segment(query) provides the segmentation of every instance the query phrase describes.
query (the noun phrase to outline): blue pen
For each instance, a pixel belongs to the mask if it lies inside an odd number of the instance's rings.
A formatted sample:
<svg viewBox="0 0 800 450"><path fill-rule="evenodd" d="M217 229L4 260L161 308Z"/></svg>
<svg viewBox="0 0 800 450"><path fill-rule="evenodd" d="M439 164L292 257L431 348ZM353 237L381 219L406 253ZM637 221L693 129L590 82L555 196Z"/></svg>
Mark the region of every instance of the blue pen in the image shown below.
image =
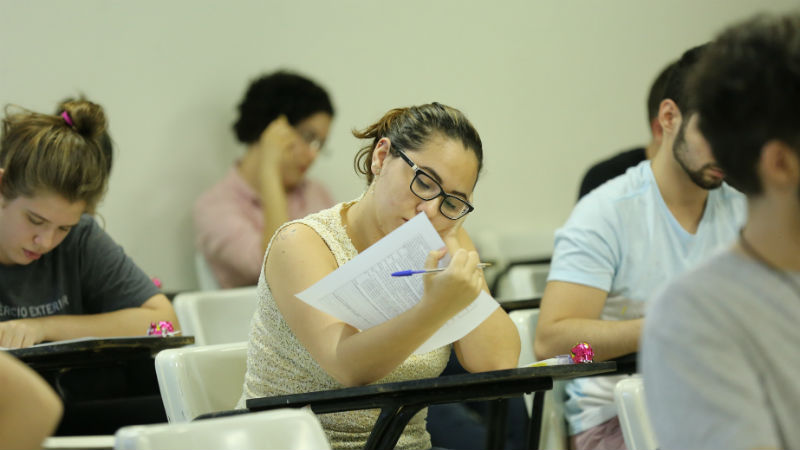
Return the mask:
<svg viewBox="0 0 800 450"><path fill-rule="evenodd" d="M390 275L396 277L402 277L409 276L417 274L421 274L437 272L443 271L447 268L444 267L440 268L431 269L411 270L407 270L395 272ZM486 267L491 266L491 263L479 263L476 267L482 268Z"/></svg>

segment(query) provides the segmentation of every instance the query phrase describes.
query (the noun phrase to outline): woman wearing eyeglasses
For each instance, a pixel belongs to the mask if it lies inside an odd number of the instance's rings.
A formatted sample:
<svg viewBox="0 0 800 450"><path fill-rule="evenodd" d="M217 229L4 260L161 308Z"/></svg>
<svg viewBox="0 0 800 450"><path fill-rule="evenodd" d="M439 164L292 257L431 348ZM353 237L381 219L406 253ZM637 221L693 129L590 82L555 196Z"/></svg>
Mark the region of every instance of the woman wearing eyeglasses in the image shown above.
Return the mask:
<svg viewBox="0 0 800 450"><path fill-rule="evenodd" d="M308 78L293 73L276 72L257 79L251 83L239 107L240 116L233 127L238 140L247 146L247 152L226 175L223 179L199 197L195 204L194 215L197 250L208 265L219 287L226 288L253 285L257 283L265 250L270 239L279 226L292 219L297 219L333 205L330 194L323 185L306 177L306 173L319 154L328 135L334 111L327 92Z"/></svg>
<svg viewBox="0 0 800 450"><path fill-rule="evenodd" d="M461 226L466 215L474 209L470 201L482 163L482 146L478 133L460 111L437 103L390 110L380 121L353 135L371 141L356 155L355 168L367 177L368 189L359 199L338 205L281 227L270 244L258 288L259 302L250 333L247 370L240 408L247 398L289 394L437 376L445 367L451 350L449 345L421 355L411 354L441 326L475 299L481 289L488 290L478 265L479 258L465 230ZM380 325L361 331L300 301L295 296L419 213L424 212L447 244L447 248L429 253L426 268L434 268L446 252L452 255L446 271L424 276L424 294L419 304ZM516 367L520 345L516 328L500 307L485 322L453 345L463 367L472 372ZM372 410L322 415L320 419L334 448L363 448L379 412ZM398 443L398 448L430 448L424 410L410 421Z"/></svg>

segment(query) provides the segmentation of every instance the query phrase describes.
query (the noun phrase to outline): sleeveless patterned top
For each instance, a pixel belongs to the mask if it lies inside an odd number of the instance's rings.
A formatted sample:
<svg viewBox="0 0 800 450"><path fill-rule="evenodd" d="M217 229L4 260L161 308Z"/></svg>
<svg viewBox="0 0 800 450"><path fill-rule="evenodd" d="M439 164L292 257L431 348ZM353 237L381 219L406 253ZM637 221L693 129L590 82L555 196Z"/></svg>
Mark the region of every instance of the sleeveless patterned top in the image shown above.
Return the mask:
<svg viewBox="0 0 800 450"><path fill-rule="evenodd" d="M257 289L258 305L252 320L248 346L247 367L242 395L236 408L244 408L246 399L250 398L339 389L344 387L322 369L296 337L282 316L273 298L262 267ZM379 410L362 410L347 412L318 415L333 449L358 449L364 447L379 414ZM340 267L358 254L347 234L342 219L342 212L355 202L337 204L330 208L289 223L301 223L311 228L320 235L331 251ZM424 354L411 356L387 376L375 383L386 383L438 376L445 369L450 353L450 346L445 346ZM397 444L397 449L426 449L431 447L430 437L426 430L427 407L413 417L405 429Z"/></svg>

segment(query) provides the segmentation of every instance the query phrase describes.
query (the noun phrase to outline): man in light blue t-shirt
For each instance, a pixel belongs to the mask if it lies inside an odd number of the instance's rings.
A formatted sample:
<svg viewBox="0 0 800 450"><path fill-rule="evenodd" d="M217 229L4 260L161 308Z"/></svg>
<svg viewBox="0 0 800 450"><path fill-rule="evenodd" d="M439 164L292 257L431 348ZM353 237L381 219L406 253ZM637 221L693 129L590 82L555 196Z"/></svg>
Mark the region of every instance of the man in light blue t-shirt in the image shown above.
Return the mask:
<svg viewBox="0 0 800 450"><path fill-rule="evenodd" d="M724 174L717 164L707 143L697 129L697 117L689 109L683 88L686 75L696 62L703 48L699 46L684 53L672 72L659 108L658 118L664 133L661 147L652 161L645 161L594 190L577 204L566 224L556 232L554 252L547 286L543 296L534 346L537 357L544 358L566 353L577 342L586 341L594 348L596 360L605 360L637 351L645 306L664 282L692 267L734 241L746 213L745 197L723 182ZM618 377L593 377L568 383L566 411L574 448L625 448L613 400L613 389Z"/></svg>

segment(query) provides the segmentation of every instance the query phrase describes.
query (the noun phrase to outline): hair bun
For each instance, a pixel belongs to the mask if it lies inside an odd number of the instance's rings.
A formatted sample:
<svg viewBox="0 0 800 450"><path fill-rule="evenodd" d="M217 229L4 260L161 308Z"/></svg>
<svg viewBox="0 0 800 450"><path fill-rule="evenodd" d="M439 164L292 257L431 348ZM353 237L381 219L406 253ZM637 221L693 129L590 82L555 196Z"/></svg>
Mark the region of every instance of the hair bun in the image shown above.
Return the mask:
<svg viewBox="0 0 800 450"><path fill-rule="evenodd" d="M66 112L71 119L73 128L81 135L86 138L93 140L99 140L106 131L107 125L106 117L103 108L99 105L86 100L67 100L60 105L60 109Z"/></svg>

